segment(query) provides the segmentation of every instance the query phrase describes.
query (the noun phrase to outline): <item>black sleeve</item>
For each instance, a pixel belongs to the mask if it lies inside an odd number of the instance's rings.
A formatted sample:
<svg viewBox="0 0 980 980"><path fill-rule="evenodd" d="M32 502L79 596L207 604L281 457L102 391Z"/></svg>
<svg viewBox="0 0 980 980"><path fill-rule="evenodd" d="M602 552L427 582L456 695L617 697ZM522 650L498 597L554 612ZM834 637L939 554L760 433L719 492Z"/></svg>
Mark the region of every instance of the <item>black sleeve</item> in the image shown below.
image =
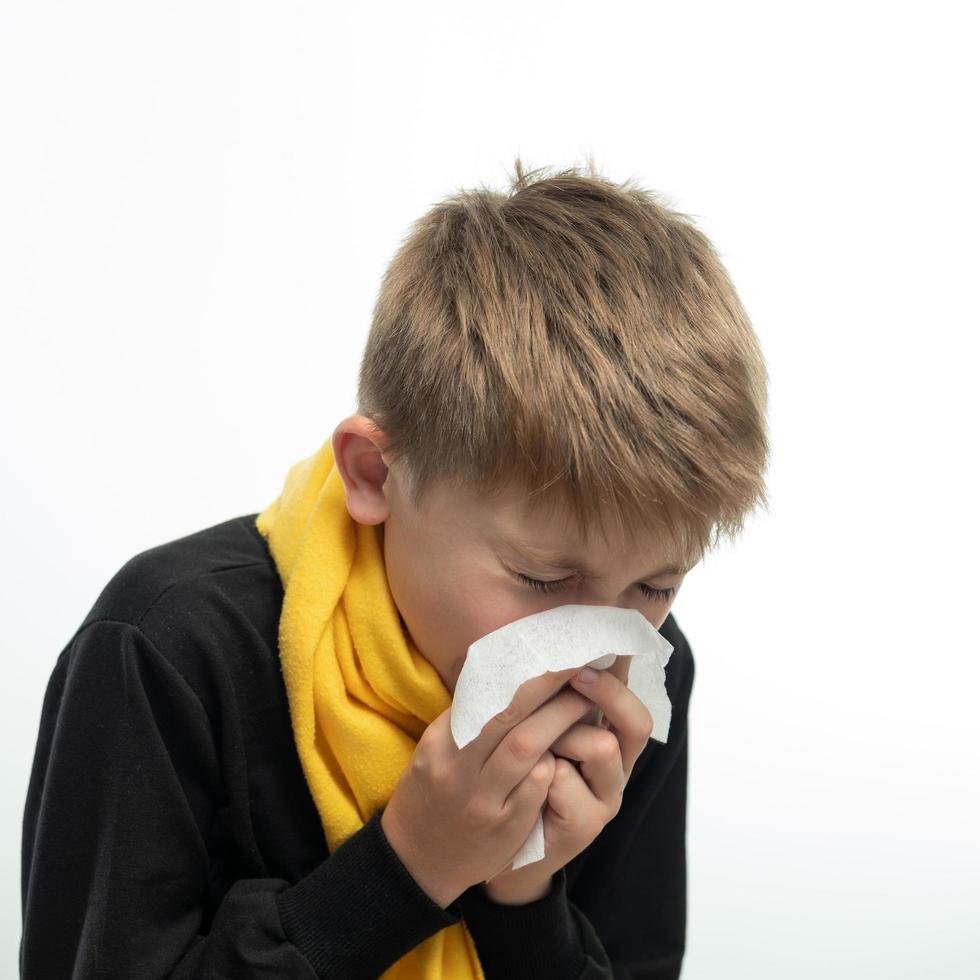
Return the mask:
<svg viewBox="0 0 980 980"><path fill-rule="evenodd" d="M553 876L552 892L536 902L518 906L497 905L476 887L468 890L457 900L475 942L487 980L652 980L679 980L685 945L686 917L686 817L689 703L694 677L694 660L685 637L678 633L669 669L668 691L673 709L667 744L649 740L626 786L620 811L585 851Z"/></svg>
<svg viewBox="0 0 980 980"><path fill-rule="evenodd" d="M524 905L511 906L494 903L477 885L469 889L457 900L474 940L486 980L539 980L544 977L554 980L603 980L614 976L608 957L598 936L579 908L568 899L566 870L563 866L553 877L551 891L541 899Z"/></svg>
<svg viewBox="0 0 980 980"><path fill-rule="evenodd" d="M295 884L277 877L235 880L206 922L203 908L209 885L208 831L224 796L218 751L204 706L184 678L135 625L100 620L80 630L59 657L46 688L24 814L22 846L22 930L19 958L21 980L232 977L239 978L374 978L429 936L461 920L455 904L444 910L420 888L388 844L380 826L380 812L311 873Z"/></svg>

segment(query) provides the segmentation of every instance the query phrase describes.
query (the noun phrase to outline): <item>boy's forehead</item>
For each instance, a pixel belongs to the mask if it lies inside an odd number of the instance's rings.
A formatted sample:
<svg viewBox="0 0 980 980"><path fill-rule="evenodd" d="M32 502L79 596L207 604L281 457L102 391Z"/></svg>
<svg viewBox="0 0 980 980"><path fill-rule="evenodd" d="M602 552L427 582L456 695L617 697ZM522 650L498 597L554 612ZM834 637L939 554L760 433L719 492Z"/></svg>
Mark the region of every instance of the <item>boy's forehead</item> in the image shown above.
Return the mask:
<svg viewBox="0 0 980 980"><path fill-rule="evenodd" d="M594 564L587 551L583 550L570 551L567 547L553 548L543 548L532 545L508 542L509 547L539 563L558 569L575 570L590 578L600 578L602 573ZM641 574L639 578L655 578L666 575L681 575L686 573L677 563L655 559L654 566ZM649 549L642 552L627 545L627 553L622 556L631 561L636 561L641 554L652 555L656 552Z"/></svg>
<svg viewBox="0 0 980 980"><path fill-rule="evenodd" d="M599 566L605 564L607 559L612 562L650 562L650 569L643 572L643 577L651 578L663 575L679 575L685 573L678 563L669 561L658 541L627 536L604 543L598 533L584 542L565 522L549 521L546 514L519 517L512 512L508 514L499 513L487 522L494 546L520 556L557 569L576 570L589 577L598 578L601 574Z"/></svg>
<svg viewBox="0 0 980 980"><path fill-rule="evenodd" d="M576 570L589 577L600 578L599 566L624 563L644 565L643 575L648 578L685 573L678 563L670 561L662 539L652 533L644 535L622 528L617 534L615 522L607 521L608 539L603 537L598 520L586 540L582 539L570 514L543 500L532 502L523 491L511 490L494 497L480 494L471 487L463 487L456 490L455 503L464 509L464 522L486 543L495 550L558 569Z"/></svg>
<svg viewBox="0 0 980 980"><path fill-rule="evenodd" d="M534 506L524 497L512 494L499 499L487 501L485 517L486 525L498 541L507 546L544 551L565 549L569 551L587 550L592 544L588 541L582 541L568 519L559 514L556 508L543 505Z"/></svg>

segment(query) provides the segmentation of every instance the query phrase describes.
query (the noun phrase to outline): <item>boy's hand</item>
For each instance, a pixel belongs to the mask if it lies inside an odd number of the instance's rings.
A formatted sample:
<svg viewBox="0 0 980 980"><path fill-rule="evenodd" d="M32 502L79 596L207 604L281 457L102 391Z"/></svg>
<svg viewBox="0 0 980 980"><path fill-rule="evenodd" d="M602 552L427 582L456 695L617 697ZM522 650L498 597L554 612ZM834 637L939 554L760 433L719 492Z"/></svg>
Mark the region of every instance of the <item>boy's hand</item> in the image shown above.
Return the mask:
<svg viewBox="0 0 980 980"><path fill-rule="evenodd" d="M451 706L426 728L381 817L381 825L392 848L421 888L444 909L469 886L490 880L509 865L534 826L554 779L556 760L548 747L596 708L590 700L566 685L576 670L550 672L522 683L508 708L489 720L479 735L459 750L451 735Z"/></svg>
<svg viewBox="0 0 980 980"><path fill-rule="evenodd" d="M619 811L624 787L653 730L653 719L645 706L625 684L631 658L621 656L609 669L601 671L590 684L571 678L572 687L595 702L605 715L602 725L611 725L609 729L586 722L574 724L552 744L551 751L556 757L555 775L548 792L547 805L543 813L545 858L515 870L505 870L483 885L484 892L494 901L503 904L525 904L543 897L551 890L553 874L583 850Z"/></svg>

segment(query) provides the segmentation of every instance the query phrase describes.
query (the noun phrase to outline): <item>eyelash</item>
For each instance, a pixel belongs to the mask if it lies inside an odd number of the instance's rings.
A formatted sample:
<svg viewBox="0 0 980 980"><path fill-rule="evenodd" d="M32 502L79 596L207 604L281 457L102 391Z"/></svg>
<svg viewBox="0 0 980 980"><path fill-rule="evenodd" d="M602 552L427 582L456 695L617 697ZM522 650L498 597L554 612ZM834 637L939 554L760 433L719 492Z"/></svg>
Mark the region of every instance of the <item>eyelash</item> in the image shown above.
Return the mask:
<svg viewBox="0 0 980 980"><path fill-rule="evenodd" d="M531 578L521 573L515 573L517 577L534 590L548 593L552 593L559 590L568 579L557 580L552 582L546 582ZM676 591L675 587L664 589L654 589L640 582L641 589L648 600L657 599L668 601Z"/></svg>

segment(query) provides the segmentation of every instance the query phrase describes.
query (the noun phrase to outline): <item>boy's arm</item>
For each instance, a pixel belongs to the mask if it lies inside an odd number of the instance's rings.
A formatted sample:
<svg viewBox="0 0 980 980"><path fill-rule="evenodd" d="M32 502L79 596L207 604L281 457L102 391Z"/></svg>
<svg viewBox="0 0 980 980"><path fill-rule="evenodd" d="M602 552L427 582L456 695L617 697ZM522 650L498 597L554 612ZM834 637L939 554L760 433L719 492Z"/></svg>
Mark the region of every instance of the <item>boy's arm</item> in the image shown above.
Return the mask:
<svg viewBox="0 0 980 980"><path fill-rule="evenodd" d="M56 978L167 977L176 980L208 976L326 978L373 978L429 936L461 919L454 904L444 911L421 890L387 844L377 815L311 873L294 885L278 877L235 880L206 924L204 910L218 855L209 852L210 831L225 797L220 756L206 710L186 680L134 624L98 620L79 631L57 661L46 689L23 820L21 980Z"/></svg>
<svg viewBox="0 0 980 980"><path fill-rule="evenodd" d="M523 980L546 976L561 980L620 980L642 977L646 980L678 980L685 947L687 889L686 880L687 714L694 676L694 661L686 637L675 627L662 630L675 647L667 668L667 689L673 709L668 743L649 742L627 782L620 811L586 850L554 876L552 891L539 901L517 906L495 904L478 889L468 889L458 901L474 939L487 979Z"/></svg>

